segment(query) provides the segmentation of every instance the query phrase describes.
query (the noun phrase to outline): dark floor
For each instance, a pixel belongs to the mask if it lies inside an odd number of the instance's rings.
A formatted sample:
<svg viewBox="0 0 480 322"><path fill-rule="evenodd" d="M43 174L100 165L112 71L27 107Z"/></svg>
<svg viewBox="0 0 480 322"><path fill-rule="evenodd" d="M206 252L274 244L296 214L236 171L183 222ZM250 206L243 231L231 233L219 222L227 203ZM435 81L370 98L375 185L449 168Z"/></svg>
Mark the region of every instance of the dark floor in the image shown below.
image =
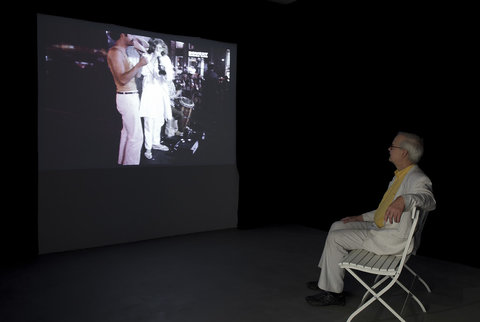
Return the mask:
<svg viewBox="0 0 480 322"><path fill-rule="evenodd" d="M40 256L37 260L19 267L2 267L0 279L0 322L78 322L90 322L203 321L207 322L324 321L345 321L357 306L364 291L357 281L347 274L345 289L348 295L346 306L312 307L304 301L305 296L316 293L306 288L305 282L317 278L319 271L317 265L326 235L324 231L301 226L280 226L246 230L222 230L113 246ZM425 279L433 289L430 295L418 281L414 284L414 292L424 303L428 311L424 314L413 300L408 301L403 317L408 321L473 321L480 316L480 269L418 256L410 260L409 265ZM397 321L395 317L376 301L353 321ZM405 292L394 286L384 298L394 309L401 310ZM411 276L405 273L404 278L407 284Z"/></svg>

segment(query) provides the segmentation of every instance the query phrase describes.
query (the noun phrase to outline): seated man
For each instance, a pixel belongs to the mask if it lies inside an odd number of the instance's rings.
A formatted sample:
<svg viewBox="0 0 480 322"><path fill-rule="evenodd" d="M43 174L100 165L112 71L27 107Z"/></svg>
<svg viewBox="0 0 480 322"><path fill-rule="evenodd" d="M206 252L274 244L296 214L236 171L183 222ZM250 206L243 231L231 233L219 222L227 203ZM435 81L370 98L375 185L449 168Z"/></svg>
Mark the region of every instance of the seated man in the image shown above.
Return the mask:
<svg viewBox="0 0 480 322"><path fill-rule="evenodd" d="M408 215L402 215L410 211L414 204L427 211L435 210L436 204L432 191L432 184L430 180L417 165L423 153L423 141L417 135L409 133L399 132L389 148L390 160L396 167L395 175L377 209L358 216L346 217L339 221L333 223L329 231L319 265L321 269L319 280L307 283L308 288L321 292L315 295L305 297L309 304L319 306L332 305L345 305L345 297L343 293L345 271L338 264L348 252L354 249L364 249L380 255L399 255L403 252L411 225Z"/></svg>

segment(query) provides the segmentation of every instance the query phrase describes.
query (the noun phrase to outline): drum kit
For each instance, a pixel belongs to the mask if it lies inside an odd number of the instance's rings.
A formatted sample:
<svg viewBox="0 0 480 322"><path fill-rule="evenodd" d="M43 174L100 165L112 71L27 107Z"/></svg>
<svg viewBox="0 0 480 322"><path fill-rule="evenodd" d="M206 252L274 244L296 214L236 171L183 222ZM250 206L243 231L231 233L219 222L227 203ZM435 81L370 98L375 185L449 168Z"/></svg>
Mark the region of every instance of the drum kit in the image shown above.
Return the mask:
<svg viewBox="0 0 480 322"><path fill-rule="evenodd" d="M183 134L176 143L173 144L172 152L177 151L187 151L192 154L194 154L198 148L199 144L199 141L205 140L205 132L199 133L189 127L191 115L194 108L195 104L190 98L181 96L175 101L179 102L175 104L177 104L180 109L181 115L184 119L184 125Z"/></svg>

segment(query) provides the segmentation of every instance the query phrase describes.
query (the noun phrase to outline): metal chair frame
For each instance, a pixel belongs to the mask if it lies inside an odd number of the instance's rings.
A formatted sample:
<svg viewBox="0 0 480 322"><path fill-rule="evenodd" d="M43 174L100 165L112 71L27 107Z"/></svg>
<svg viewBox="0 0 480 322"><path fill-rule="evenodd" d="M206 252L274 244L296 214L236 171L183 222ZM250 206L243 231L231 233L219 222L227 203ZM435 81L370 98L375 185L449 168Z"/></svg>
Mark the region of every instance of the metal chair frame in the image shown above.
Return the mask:
<svg viewBox="0 0 480 322"><path fill-rule="evenodd" d="M409 289L411 289L414 281L418 278L426 288L428 292L431 292L430 288L425 281L418 276L406 263L410 257L408 251L412 242L414 242L414 238L421 233L427 214L425 211L422 215L422 219L419 220L421 209L414 206L411 212L411 217L413 221L406 243L406 245L402 255L378 255L362 249L353 250L338 264L351 274L367 290L363 297L359 307L349 317L347 322L349 322L357 315L376 300L383 304L387 309L401 321L406 321L400 316L410 295L418 304L424 313L426 311L425 306L410 290L398 280L402 272L404 267L415 276ZM384 294L395 284L399 285L407 294L400 315L388 304L380 297ZM361 271L377 275L373 285L371 287L354 272L356 270ZM390 282L378 292L374 291L379 287L391 277ZM420 238L414 245L412 254L417 252ZM368 295L373 296L366 302Z"/></svg>

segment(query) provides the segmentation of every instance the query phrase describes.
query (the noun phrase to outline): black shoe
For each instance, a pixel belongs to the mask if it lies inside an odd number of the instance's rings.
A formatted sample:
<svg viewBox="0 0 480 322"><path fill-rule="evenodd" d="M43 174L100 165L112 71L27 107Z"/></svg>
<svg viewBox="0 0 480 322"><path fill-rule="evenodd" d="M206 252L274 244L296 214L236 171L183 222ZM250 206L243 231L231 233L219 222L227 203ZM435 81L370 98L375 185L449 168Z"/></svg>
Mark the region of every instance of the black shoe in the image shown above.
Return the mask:
<svg viewBox="0 0 480 322"><path fill-rule="evenodd" d="M312 296L308 296L307 295L306 300L310 305L317 306L338 305L344 306L345 304L345 297L344 293L335 293L324 291L322 289L322 292Z"/></svg>
<svg viewBox="0 0 480 322"><path fill-rule="evenodd" d="M307 288L312 290L316 290L317 291L321 289L318 286L318 281L310 281L308 282L307 283Z"/></svg>

